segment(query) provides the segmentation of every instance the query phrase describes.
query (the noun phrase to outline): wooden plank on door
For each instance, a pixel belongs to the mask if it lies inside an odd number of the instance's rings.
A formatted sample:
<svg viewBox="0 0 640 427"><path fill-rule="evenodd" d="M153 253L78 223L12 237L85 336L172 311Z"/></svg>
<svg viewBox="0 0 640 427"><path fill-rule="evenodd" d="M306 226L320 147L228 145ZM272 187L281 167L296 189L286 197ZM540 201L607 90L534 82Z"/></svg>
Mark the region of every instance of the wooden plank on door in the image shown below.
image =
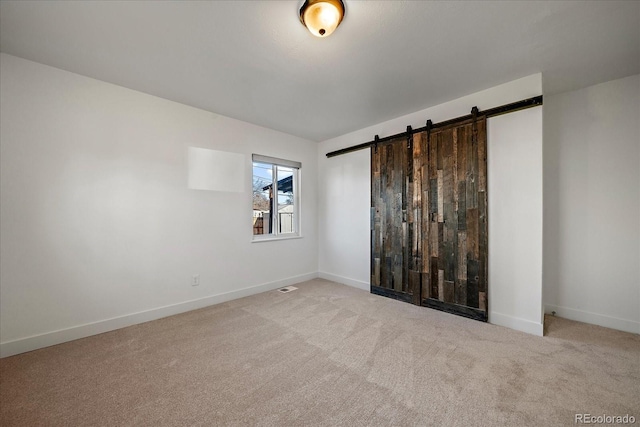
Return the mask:
<svg viewBox="0 0 640 427"><path fill-rule="evenodd" d="M486 204L487 200L485 191L480 191L478 199L478 250L479 272L479 292L486 292L487 274L487 265L486 261L488 258L488 252L486 212Z"/></svg>
<svg viewBox="0 0 640 427"><path fill-rule="evenodd" d="M458 145L457 152L457 178L458 182L465 182L467 178L466 179L467 163L467 149L469 142L469 133L470 125L465 125L456 128L457 140ZM459 197L461 197L463 193L459 193ZM465 191L466 193L466 186Z"/></svg>
<svg viewBox="0 0 640 427"><path fill-rule="evenodd" d="M478 218L478 209L477 208L473 209L466 209L467 225L466 233L467 243L467 249L468 257L477 260L479 257L479 241Z"/></svg>
<svg viewBox="0 0 640 427"><path fill-rule="evenodd" d="M445 279L443 287L444 293L444 302L451 303L455 303L455 298L454 281L450 281L446 280Z"/></svg>
<svg viewBox="0 0 640 427"><path fill-rule="evenodd" d="M455 285L455 303L461 305L467 305L467 256L466 233L465 231L458 231L457 266L457 275Z"/></svg>
<svg viewBox="0 0 640 427"><path fill-rule="evenodd" d="M402 142L397 142L391 146L394 154L393 173L394 173L391 197L393 201L393 216L392 249L394 264L393 285L393 289L397 291L403 291L403 281L404 277L403 262L403 229L402 225L403 221L403 208L406 197L404 194L404 177L403 146Z"/></svg>
<svg viewBox="0 0 640 427"><path fill-rule="evenodd" d="M442 223L444 220L444 203L443 180L443 170L439 169L437 172L437 222Z"/></svg>
<svg viewBox="0 0 640 427"><path fill-rule="evenodd" d="M438 285L439 281L438 274L438 257L431 257L430 268L430 273L429 277L430 287L428 297L431 298L438 299L439 295L438 290Z"/></svg>
<svg viewBox="0 0 640 427"><path fill-rule="evenodd" d="M466 200L466 181L462 181L458 182L458 196L459 194L457 217L458 221L457 230L466 230L467 226L466 207L467 209Z"/></svg>
<svg viewBox="0 0 640 427"><path fill-rule="evenodd" d="M411 303L419 305L420 301L421 275L420 271L416 270L411 270L409 273L409 280L411 284L410 289L412 290L411 294L413 298Z"/></svg>
<svg viewBox="0 0 640 427"><path fill-rule="evenodd" d="M479 308L479 261L472 259L467 259L467 306L475 308Z"/></svg>
<svg viewBox="0 0 640 427"><path fill-rule="evenodd" d="M478 151L477 147L478 145L476 139L473 135L473 131L467 134L467 149L466 160L467 164L466 173L466 204L467 208L477 208L478 177Z"/></svg>
<svg viewBox="0 0 640 427"><path fill-rule="evenodd" d="M486 128L486 119L483 118L477 121L477 131L478 167L478 192L486 192L487 188L487 151Z"/></svg>

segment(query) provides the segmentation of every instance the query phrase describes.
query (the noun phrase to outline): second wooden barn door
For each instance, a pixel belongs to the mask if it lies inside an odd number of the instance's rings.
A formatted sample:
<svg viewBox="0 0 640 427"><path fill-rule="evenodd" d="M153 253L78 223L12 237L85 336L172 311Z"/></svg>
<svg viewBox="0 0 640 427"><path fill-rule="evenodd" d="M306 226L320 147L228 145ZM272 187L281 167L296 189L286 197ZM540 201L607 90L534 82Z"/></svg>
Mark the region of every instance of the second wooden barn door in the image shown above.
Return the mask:
<svg viewBox="0 0 640 427"><path fill-rule="evenodd" d="M480 320L487 321L487 212L486 171L486 122L483 117L416 134L372 149L372 292ZM403 283L396 283L402 277Z"/></svg>
<svg viewBox="0 0 640 427"><path fill-rule="evenodd" d="M414 159L416 187L420 187L421 194L426 195L428 214L420 234L423 247L428 248L428 260L423 271L421 304L427 306L486 321L487 317L487 216L486 167L486 121L482 118L421 134L421 150L427 154Z"/></svg>

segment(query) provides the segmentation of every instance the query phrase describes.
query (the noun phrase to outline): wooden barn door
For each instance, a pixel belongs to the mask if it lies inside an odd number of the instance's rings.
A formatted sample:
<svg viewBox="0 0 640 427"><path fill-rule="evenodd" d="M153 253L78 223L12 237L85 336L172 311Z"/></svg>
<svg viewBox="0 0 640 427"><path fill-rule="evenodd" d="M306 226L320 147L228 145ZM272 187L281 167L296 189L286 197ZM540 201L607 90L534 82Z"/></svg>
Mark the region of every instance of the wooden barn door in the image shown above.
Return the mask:
<svg viewBox="0 0 640 427"><path fill-rule="evenodd" d="M486 120L481 117L401 138L372 149L371 292L484 321L487 321L487 259Z"/></svg>
<svg viewBox="0 0 640 427"><path fill-rule="evenodd" d="M416 269L410 249L410 245L414 232L413 228L414 219L407 207L411 204L413 183L411 145L411 139L401 138L371 149L371 292L420 305L420 276Z"/></svg>
<svg viewBox="0 0 640 427"><path fill-rule="evenodd" d="M419 180L422 193L428 198L428 214L421 234L422 246L428 248L427 259L422 277L422 305L485 321L487 320L487 203L486 180L487 174L486 151L486 119L480 118L424 133L421 148L429 154L420 158L427 163L414 166L414 178ZM419 176L417 168L422 172Z"/></svg>

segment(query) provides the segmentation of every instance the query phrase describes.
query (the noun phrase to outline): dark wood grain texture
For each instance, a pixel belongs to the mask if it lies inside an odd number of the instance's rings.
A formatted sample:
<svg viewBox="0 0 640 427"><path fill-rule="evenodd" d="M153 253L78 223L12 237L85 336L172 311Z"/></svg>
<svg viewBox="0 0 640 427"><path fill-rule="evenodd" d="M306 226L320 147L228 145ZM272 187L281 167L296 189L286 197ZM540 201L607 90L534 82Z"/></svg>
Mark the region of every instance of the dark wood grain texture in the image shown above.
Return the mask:
<svg viewBox="0 0 640 427"><path fill-rule="evenodd" d="M418 244L414 237L416 230L416 213L414 209L414 195L413 135L410 140L406 137L385 145L371 148L371 286L393 292L388 295L405 295L402 299L411 302L419 301L421 282L421 256L417 248Z"/></svg>
<svg viewBox="0 0 640 427"><path fill-rule="evenodd" d="M371 284L376 293L481 320L487 321L488 266L486 121L483 116L434 129L430 129L394 140L372 150Z"/></svg>

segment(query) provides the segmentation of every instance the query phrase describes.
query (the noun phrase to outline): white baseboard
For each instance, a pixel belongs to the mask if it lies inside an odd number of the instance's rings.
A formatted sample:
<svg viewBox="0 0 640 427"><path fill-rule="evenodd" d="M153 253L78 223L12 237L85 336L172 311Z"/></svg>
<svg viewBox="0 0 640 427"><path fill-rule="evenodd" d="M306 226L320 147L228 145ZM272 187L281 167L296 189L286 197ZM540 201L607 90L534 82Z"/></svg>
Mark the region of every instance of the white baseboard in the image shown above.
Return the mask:
<svg viewBox="0 0 640 427"><path fill-rule="evenodd" d="M618 318L566 307L545 304L545 313L549 314L553 311L555 311L557 316L567 319L596 325L631 333L640 334L640 322Z"/></svg>
<svg viewBox="0 0 640 427"><path fill-rule="evenodd" d="M341 276L329 273L323 272L318 272L318 277L324 279L332 281L367 291L370 291L370 283L362 281Z"/></svg>
<svg viewBox="0 0 640 427"><path fill-rule="evenodd" d="M524 319L511 316L495 312L490 312L488 321L490 323L538 336L543 336L543 324Z"/></svg>
<svg viewBox="0 0 640 427"><path fill-rule="evenodd" d="M280 280L206 297L121 316L37 335L7 342L0 343L0 357L6 357L50 346L126 327L197 309L252 295L318 278L317 272L313 272Z"/></svg>

